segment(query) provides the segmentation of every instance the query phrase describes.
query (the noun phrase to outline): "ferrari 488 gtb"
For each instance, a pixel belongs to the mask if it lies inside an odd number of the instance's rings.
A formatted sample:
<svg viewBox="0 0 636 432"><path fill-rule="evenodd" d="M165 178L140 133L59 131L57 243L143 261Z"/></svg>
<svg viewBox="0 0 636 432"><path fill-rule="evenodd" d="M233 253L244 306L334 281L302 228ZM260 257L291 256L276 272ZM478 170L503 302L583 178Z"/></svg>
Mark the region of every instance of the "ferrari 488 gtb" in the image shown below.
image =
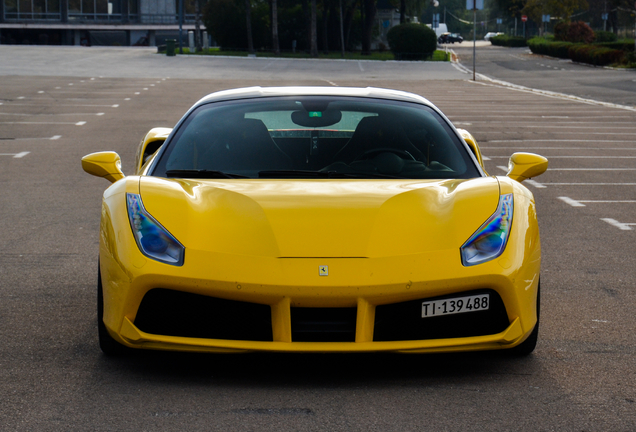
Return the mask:
<svg viewBox="0 0 636 432"><path fill-rule="evenodd" d="M132 348L214 352L267 351L308 352L357 352L372 351L427 352L505 349L525 355L535 348L539 323L540 240L533 194L520 183L547 170L547 159L532 153L515 153L510 159L508 176L492 176L485 171L479 148L470 133L458 129L427 99L405 92L381 89L301 87L265 88L256 87L212 93L195 104L173 129L153 128L140 143L134 175L124 176L116 152L95 153L82 158L83 169L113 182L102 197L98 289L98 323L101 348L108 354Z"/></svg>

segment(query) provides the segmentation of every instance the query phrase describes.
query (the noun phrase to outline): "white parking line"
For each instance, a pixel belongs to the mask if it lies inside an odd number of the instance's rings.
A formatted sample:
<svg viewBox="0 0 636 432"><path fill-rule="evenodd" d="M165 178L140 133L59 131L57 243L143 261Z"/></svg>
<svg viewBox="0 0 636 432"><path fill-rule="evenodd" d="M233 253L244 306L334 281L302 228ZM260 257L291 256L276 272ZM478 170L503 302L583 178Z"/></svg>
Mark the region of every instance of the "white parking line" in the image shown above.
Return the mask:
<svg viewBox="0 0 636 432"><path fill-rule="evenodd" d="M13 142L16 141L25 141L46 140L57 140L61 138L63 136L59 135L55 135L51 137L43 137L23 138L2 138L0 139Z"/></svg>
<svg viewBox="0 0 636 432"><path fill-rule="evenodd" d="M63 104L65 105L60 104L56 104L55 106L56 108L63 107L106 107L115 108L119 107L119 104L106 104L108 105L102 104ZM11 103L11 104L6 106L33 106L42 107L42 104L30 104ZM1 103L0 103L1 106L3 104Z"/></svg>
<svg viewBox="0 0 636 432"><path fill-rule="evenodd" d="M636 156L604 156L582 155L572 155L568 156L560 155L552 156L548 158L553 159L561 158L564 159L636 159ZM511 156L508 155L502 156L492 156L491 154L490 158L500 158L507 159Z"/></svg>
<svg viewBox="0 0 636 432"><path fill-rule="evenodd" d="M0 156L11 156L14 158L22 158L30 153L31 152L26 151L25 152L15 153L0 153Z"/></svg>
<svg viewBox="0 0 636 432"><path fill-rule="evenodd" d="M572 118L569 116L545 116L537 114L538 115L482 115L468 112L463 115L451 115L447 116L451 119L456 118L492 118L496 119L509 118L516 119L525 118L534 119L557 118L564 118L562 119ZM577 119L590 119L597 120L606 118L613 119L626 119L630 120L634 118L633 116L576 116ZM510 111L500 111L507 114ZM456 112L457 110L453 110Z"/></svg>
<svg viewBox="0 0 636 432"><path fill-rule="evenodd" d="M615 125L625 125L630 123L626 121L615 122L605 121L585 121L585 124L590 126L578 126L582 121L564 121L554 122L550 124L545 124L544 119L538 119L536 120L514 121L507 120L509 121L505 122L509 125L513 124L521 127L536 128L552 128L569 129L573 128L580 129L589 129L598 128L598 126ZM500 123L500 119L486 120L481 120L469 119L474 125L487 125ZM633 129L636 127L630 126L617 126L613 129ZM464 119L470 116L462 116ZM592 125L598 125L596 126L591 126Z"/></svg>
<svg viewBox="0 0 636 432"><path fill-rule="evenodd" d="M110 91L106 92L96 92L94 91L89 93L91 95L96 95L105 94L109 95L114 94L129 94L130 92L121 91L121 92ZM83 91L75 91L67 90L65 91L53 91L50 93L54 93L58 94L63 93L70 94L87 93ZM28 99L33 99L42 100L42 98L30 98Z"/></svg>
<svg viewBox="0 0 636 432"><path fill-rule="evenodd" d="M538 188L546 188L549 186L636 186L636 183L566 183L556 182L540 183L530 179L529 179L524 182Z"/></svg>
<svg viewBox="0 0 636 432"><path fill-rule="evenodd" d="M547 172L548 171L635 171L636 168L548 168ZM496 167L507 172L509 167L503 166L498 166Z"/></svg>
<svg viewBox="0 0 636 432"><path fill-rule="evenodd" d="M537 188L545 188L547 187L543 184L535 181L531 179L528 179L524 182L531 185Z"/></svg>
<svg viewBox="0 0 636 432"><path fill-rule="evenodd" d="M636 171L636 168L548 168L548 171Z"/></svg>
<svg viewBox="0 0 636 432"><path fill-rule="evenodd" d="M574 207L582 207L586 206L585 203L636 203L636 200L575 200L569 197L562 196L557 198Z"/></svg>
<svg viewBox="0 0 636 432"><path fill-rule="evenodd" d="M630 227L632 226L636 226L636 223L622 223L610 218L601 218L601 220L606 222L611 225L616 227L622 230L632 230L634 229Z"/></svg>
<svg viewBox="0 0 636 432"><path fill-rule="evenodd" d="M589 147L543 147L521 146L504 146L500 147L480 146L480 149L485 150L485 149L492 150L508 149L512 149L516 150L521 148L531 150L563 150L594 151L636 151L636 147L632 148L619 147L615 148Z"/></svg>
<svg viewBox="0 0 636 432"><path fill-rule="evenodd" d="M103 113L57 113L41 114L19 113L4 113L0 112L0 115L11 116L23 116L30 117L53 116L74 116L89 115L93 115L100 116L105 114Z"/></svg>
<svg viewBox="0 0 636 432"><path fill-rule="evenodd" d="M579 183L554 182L550 182L546 183L543 183L543 185L548 186L636 186L636 183L587 183L583 182Z"/></svg>
<svg viewBox="0 0 636 432"><path fill-rule="evenodd" d="M549 125L523 126L529 128L539 128L544 129L548 128L553 129L598 129L598 126L582 126L575 124L571 126ZM612 129L636 129L636 126L627 126L623 127L619 126L613 126ZM578 123L576 122L561 122L561 124L568 123ZM598 123L601 124L609 124L607 123ZM585 122L588 123L590 122Z"/></svg>
<svg viewBox="0 0 636 432"><path fill-rule="evenodd" d="M504 143L527 142L580 142L578 143L586 142L601 143L599 142L617 143L622 142L629 143L633 143L633 140L600 140L596 139L592 140L576 139L508 139L504 140L489 140L483 142L494 143ZM544 147L547 148L556 148L554 147Z"/></svg>
<svg viewBox="0 0 636 432"><path fill-rule="evenodd" d="M37 124L56 125L75 125L80 126L86 124L86 121L81 121L79 122L0 122L0 124Z"/></svg>
<svg viewBox="0 0 636 432"><path fill-rule="evenodd" d="M633 136L636 132L594 132L584 131L578 132L574 131L569 133L569 135L587 135L585 136L594 135L612 136L617 135L628 135ZM500 134L509 133L509 131L495 131L486 129L482 129L477 132L483 133ZM474 130L480 128L472 128L471 133L475 134ZM527 128L534 128L534 126L524 126ZM490 140L487 142L497 142L494 140ZM505 141L497 140L503 142L511 142L508 140ZM546 140L549 141L558 141L556 140ZM598 129L598 127L594 127L593 129ZM621 129L615 127L612 129ZM572 128L563 128L566 129L574 129ZM516 129L520 129L524 127L520 127ZM542 127L541 125L536 127ZM597 139L596 142L600 142ZM610 142L616 142L615 140ZM575 128L578 130L579 128Z"/></svg>

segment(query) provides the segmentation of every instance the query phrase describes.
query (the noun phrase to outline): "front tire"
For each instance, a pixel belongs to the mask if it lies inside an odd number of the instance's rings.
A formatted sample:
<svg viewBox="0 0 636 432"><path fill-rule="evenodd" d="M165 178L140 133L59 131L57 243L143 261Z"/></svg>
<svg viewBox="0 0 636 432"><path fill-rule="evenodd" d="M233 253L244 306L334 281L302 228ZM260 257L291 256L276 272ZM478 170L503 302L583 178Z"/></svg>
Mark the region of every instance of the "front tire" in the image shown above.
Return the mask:
<svg viewBox="0 0 636 432"><path fill-rule="evenodd" d="M97 322L99 342L100 347L103 353L108 356L117 356L122 355L128 352L129 348L121 344L110 336L103 321L104 311L103 291L101 279L101 271L98 265L97 303Z"/></svg>

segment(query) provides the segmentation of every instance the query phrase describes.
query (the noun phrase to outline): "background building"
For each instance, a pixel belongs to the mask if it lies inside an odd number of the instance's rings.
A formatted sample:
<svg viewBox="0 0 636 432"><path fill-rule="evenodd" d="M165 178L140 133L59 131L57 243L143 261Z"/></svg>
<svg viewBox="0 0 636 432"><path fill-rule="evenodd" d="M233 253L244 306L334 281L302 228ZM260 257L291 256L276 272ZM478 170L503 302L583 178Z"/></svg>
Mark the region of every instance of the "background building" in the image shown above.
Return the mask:
<svg viewBox="0 0 636 432"><path fill-rule="evenodd" d="M114 46L148 45L152 46L163 43L166 38L174 38L178 37L179 21L179 0L0 0L0 43L5 44L83 45L103 45ZM184 0L184 16L183 25L184 35L189 30L194 30L196 17L195 13L194 0Z"/></svg>

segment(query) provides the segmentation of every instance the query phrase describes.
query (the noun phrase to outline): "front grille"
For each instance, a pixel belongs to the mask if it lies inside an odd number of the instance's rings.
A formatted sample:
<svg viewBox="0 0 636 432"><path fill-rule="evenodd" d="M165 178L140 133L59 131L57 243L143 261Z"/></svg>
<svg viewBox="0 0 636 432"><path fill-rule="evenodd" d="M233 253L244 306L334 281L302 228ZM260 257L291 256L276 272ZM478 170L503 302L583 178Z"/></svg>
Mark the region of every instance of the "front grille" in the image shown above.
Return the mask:
<svg viewBox="0 0 636 432"><path fill-rule="evenodd" d="M256 341L272 341L271 307L266 305L229 300L159 288L150 290L143 298L134 323L143 332L159 335L215 339Z"/></svg>
<svg viewBox="0 0 636 432"><path fill-rule="evenodd" d="M291 307L291 316L292 342L355 342L357 308L311 308Z"/></svg>
<svg viewBox="0 0 636 432"><path fill-rule="evenodd" d="M477 290L439 297L423 299L400 303L377 306L375 314L374 341L386 341L419 340L465 337L488 335L499 333L505 330L510 324L503 301L497 292L493 290ZM487 293L491 296L489 310L434 317L422 318L422 305L423 301L439 300Z"/></svg>

